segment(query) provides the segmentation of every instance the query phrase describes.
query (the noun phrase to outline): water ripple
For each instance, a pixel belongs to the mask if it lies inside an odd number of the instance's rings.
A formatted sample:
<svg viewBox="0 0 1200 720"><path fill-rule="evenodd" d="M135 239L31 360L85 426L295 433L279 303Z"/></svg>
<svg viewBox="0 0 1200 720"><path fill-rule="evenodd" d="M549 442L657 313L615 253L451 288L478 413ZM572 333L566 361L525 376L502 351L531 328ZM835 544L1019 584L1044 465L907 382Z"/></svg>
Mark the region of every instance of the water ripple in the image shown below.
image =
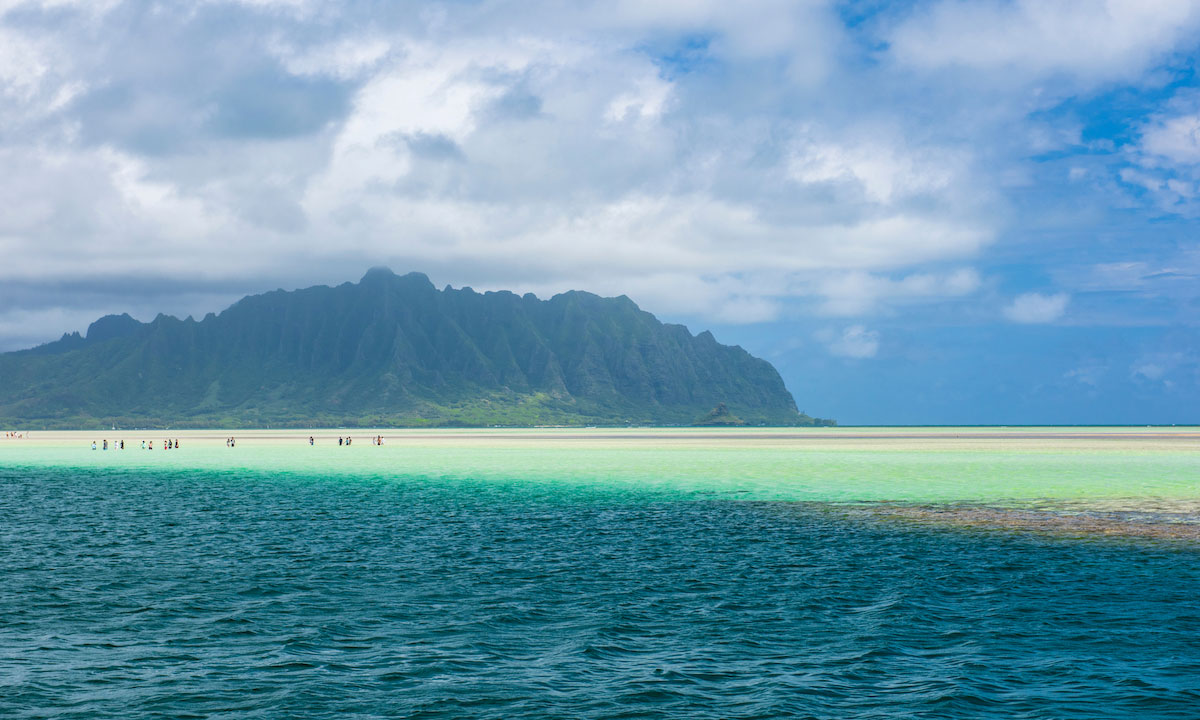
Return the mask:
<svg viewBox="0 0 1200 720"><path fill-rule="evenodd" d="M1195 716L1200 703L1200 553L1175 541L1096 542L1023 534L960 532L828 508L708 499L621 488L479 486L451 481L322 479L188 472L171 473L0 471L0 716L83 718L543 718L1177 718Z"/></svg>

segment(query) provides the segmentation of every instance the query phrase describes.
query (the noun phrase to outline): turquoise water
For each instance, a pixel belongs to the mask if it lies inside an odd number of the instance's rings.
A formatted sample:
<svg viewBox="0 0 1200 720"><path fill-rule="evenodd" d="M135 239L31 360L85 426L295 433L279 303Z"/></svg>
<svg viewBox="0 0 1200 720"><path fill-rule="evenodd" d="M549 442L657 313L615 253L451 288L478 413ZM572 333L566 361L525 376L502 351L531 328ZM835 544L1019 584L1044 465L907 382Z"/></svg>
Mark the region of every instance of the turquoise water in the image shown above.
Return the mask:
<svg viewBox="0 0 1200 720"><path fill-rule="evenodd" d="M905 453L760 456L756 465L730 450L633 454L525 454L511 448L464 448L459 455L393 450L392 468L408 462L420 472L381 472L380 456L313 454L304 473L293 449L261 449L259 460L238 464L220 450L103 457L55 448L22 450L0 466L0 718L517 718L1179 718L1196 716L1200 700L1200 552L1183 543L1072 540L1007 533L933 530L870 520L812 500L1058 497L1194 494L1194 454L972 453L920 458ZM1044 480L987 478L1022 471Z"/></svg>
<svg viewBox="0 0 1200 720"><path fill-rule="evenodd" d="M149 436L160 450L138 450L139 436L131 434L125 451L91 451L90 442L104 436L67 432L44 445L14 443L0 446L0 467L125 470L154 473L201 469L221 473L253 472L284 476L371 478L406 477L440 481L511 482L702 493L721 498L765 501L962 503L1025 504L1045 501L1109 503L1154 501L1200 503L1200 435L1169 440L1119 437L1133 431L1109 431L1086 440L974 440L966 429L963 439L919 439L931 432L911 431L919 438L894 441L825 432L826 440L778 431L606 431L595 437L567 431L413 432L390 438L384 447L374 447L364 435L349 449L336 446L336 437L323 436L315 447L308 447L306 431L261 438L247 433L235 449L226 448L223 434L184 435L182 450L162 451L162 436Z"/></svg>

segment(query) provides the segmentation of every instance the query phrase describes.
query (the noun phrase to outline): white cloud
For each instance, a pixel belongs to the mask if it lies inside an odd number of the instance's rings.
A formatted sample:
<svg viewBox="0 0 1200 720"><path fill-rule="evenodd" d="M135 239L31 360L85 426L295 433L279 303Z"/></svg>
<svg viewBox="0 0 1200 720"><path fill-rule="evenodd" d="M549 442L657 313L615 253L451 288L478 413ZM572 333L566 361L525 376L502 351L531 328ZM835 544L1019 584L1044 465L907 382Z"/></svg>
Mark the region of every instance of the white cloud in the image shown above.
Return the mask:
<svg viewBox="0 0 1200 720"><path fill-rule="evenodd" d="M731 3L720 0L671 0L656 2L636 0L591 3L585 16L596 27L619 28L628 32L667 31L714 34L714 50L723 56L736 59L784 56L790 59L791 78L806 82L814 81L829 71L831 57L843 41L844 31L829 0L807 0L803 2L788 0L747 0L741 3Z"/></svg>
<svg viewBox="0 0 1200 720"><path fill-rule="evenodd" d="M1182 115L1159 117L1150 124L1143 132L1141 150L1147 154L1160 157L1172 163L1189 164L1200 163L1200 115L1188 113Z"/></svg>
<svg viewBox="0 0 1200 720"><path fill-rule="evenodd" d="M1064 315L1070 299L1069 295L1062 293L1047 295L1034 292L1018 295L1003 311L1004 317L1013 322L1027 324L1049 323L1059 319Z"/></svg>
<svg viewBox="0 0 1200 720"><path fill-rule="evenodd" d="M876 310L880 306L906 302L940 300L969 295L979 288L981 281L978 272L971 268L961 268L945 273L913 273L897 279L865 272L826 273L815 281L816 293L824 299L819 309L822 314L838 316L853 316L866 314Z"/></svg>
<svg viewBox="0 0 1200 720"><path fill-rule="evenodd" d="M44 50L35 42L23 34L0 27L0 96L6 95L21 100L29 100L37 89L48 70L49 61Z"/></svg>
<svg viewBox="0 0 1200 720"><path fill-rule="evenodd" d="M1120 180L1127 185L1139 188L1153 204L1162 210L1187 216L1193 216L1200 212L1196 202L1200 185L1200 94L1193 90L1180 92L1166 104L1164 110L1149 117L1141 126L1140 139L1125 150L1131 163L1116 172Z"/></svg>
<svg viewBox="0 0 1200 720"><path fill-rule="evenodd" d="M873 357L877 354L880 343L878 332L869 330L861 325L851 325L843 329L839 335L829 331L818 333L817 339L823 341L832 355L860 359Z"/></svg>
<svg viewBox="0 0 1200 720"><path fill-rule="evenodd" d="M1130 367L1130 376L1135 380L1148 381L1152 383L1160 383L1167 388L1175 387L1178 381L1190 375L1193 381L1200 380L1200 366L1194 353L1189 352L1165 351L1146 354L1134 361Z"/></svg>
<svg viewBox="0 0 1200 720"><path fill-rule="evenodd" d="M359 77L379 64L392 50L392 43L385 38L366 36L349 36L335 41L311 47L297 47L282 39L276 39L270 46L272 51L283 63L289 72L298 75L326 75L343 79L349 79Z"/></svg>
<svg viewBox="0 0 1200 720"><path fill-rule="evenodd" d="M937 195L964 174L964 159L955 154L938 148L907 149L902 138L892 138L889 143L876 138L869 140L853 140L847 143L813 139L807 130L794 149L789 165L789 174L799 183L846 183L856 187L869 202L887 204L907 197Z"/></svg>
<svg viewBox="0 0 1200 720"><path fill-rule="evenodd" d="M285 10L301 15L306 15L312 12L321 5L325 4L325 0L201 0L205 3L214 4L243 5L251 8L276 11Z"/></svg>
<svg viewBox="0 0 1200 720"><path fill-rule="evenodd" d="M43 10L51 10L67 8L86 11L92 14L103 14L119 4L123 0L0 0L0 16L14 9L28 9L33 8Z"/></svg>
<svg viewBox="0 0 1200 720"><path fill-rule="evenodd" d="M1158 381L1166 374L1167 370L1163 366L1153 362L1145 362L1134 365L1131 369L1133 376L1139 376L1152 381Z"/></svg>
<svg viewBox="0 0 1200 720"><path fill-rule="evenodd" d="M785 300L820 290L810 276L817 270L886 270L974 254L991 239L991 230L972 221L967 162L959 153L903 150L903 138L839 141L807 124L788 161L795 195L788 200L788 220L754 196L730 197L718 189L723 173L740 173L745 144L757 141L732 127L716 146L684 146L665 113L676 91L647 58L608 48L574 46L524 38L503 43L409 45L363 86L334 144L328 167L310 178L303 206L319 231L337 247L347 243L391 253L442 263L467 257L490 270L490 277L462 279L475 287L503 284L543 294L573 287L628 293L652 311L696 314L723 322L763 322L777 317ZM873 308L892 299L963 295L979 284L975 271L959 271L935 278L917 272L874 292L866 305ZM863 189L874 208L863 213L854 200L840 216L829 217L825 186L844 178ZM454 150L454 162L419 158L409 141L416 136L437 137ZM496 119L494 113L516 92L537 99L529 115ZM822 162L810 176L796 170L799 154L813 152L813 137L821 137ZM928 208L947 205L963 216L946 216ZM404 228L402 250L393 228ZM760 175L750 182L771 183L771 176Z"/></svg>
<svg viewBox="0 0 1200 720"><path fill-rule="evenodd" d="M1019 74L1031 80L1058 73L1089 82L1137 78L1158 60L1182 46L1194 44L1200 21L1200 6L1191 0L1104 0L1100 2L1080 2L1076 0L1016 0L1008 3L994 0L972 3L941 0L895 27L890 35L891 53L901 63L924 70L951 67Z"/></svg>
<svg viewBox="0 0 1200 720"><path fill-rule="evenodd" d="M1128 167L1122 168L1119 172L1119 176L1123 182L1141 187L1153 193L1161 191L1165 185L1164 180L1160 177L1134 168Z"/></svg>
<svg viewBox="0 0 1200 720"><path fill-rule="evenodd" d="M1071 370L1063 374L1066 379L1072 379L1082 384L1092 387L1098 387L1109 369L1105 366L1100 364L1089 364Z"/></svg>
<svg viewBox="0 0 1200 720"><path fill-rule="evenodd" d="M622 93L609 104L604 114L605 119L610 122L619 123L632 119L654 121L663 114L671 95L671 85L660 78L656 74L649 74L636 83L636 89L631 92Z"/></svg>

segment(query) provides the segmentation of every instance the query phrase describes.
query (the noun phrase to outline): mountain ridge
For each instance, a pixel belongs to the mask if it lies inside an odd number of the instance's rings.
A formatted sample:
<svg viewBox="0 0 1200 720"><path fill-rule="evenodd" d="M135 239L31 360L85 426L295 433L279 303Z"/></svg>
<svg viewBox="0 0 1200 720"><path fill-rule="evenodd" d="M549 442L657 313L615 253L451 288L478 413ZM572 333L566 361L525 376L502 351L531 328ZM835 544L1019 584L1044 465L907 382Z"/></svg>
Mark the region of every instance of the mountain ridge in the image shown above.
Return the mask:
<svg viewBox="0 0 1200 720"><path fill-rule="evenodd" d="M575 289L542 301L532 294L437 287L422 273L397 274L379 267L370 269L359 282L250 295L201 320L160 315L147 324L126 315L108 315L91 324L85 335L70 333L46 345L0 355L0 374L10 380L0 387L0 421L50 427L123 426L386 426L592 424L690 424L723 402L748 424L803 425L819 422L800 413L774 367L737 346L722 346L707 330L693 336L685 326L662 323L625 296L606 298Z"/></svg>

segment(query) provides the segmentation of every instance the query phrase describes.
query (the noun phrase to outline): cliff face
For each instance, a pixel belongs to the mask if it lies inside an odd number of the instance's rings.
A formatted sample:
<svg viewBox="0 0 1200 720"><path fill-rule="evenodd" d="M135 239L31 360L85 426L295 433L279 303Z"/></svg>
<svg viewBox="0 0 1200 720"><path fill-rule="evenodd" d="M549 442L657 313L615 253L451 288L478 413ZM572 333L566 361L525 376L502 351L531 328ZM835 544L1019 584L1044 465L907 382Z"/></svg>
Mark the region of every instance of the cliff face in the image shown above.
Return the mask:
<svg viewBox="0 0 1200 720"><path fill-rule="evenodd" d="M85 337L75 334L31 350L0 355L0 419L37 425L153 424L198 425L434 424L689 423L722 402L749 424L807 424L773 366L739 348L720 345L708 331L694 337L684 326L663 324L625 297L605 298L574 290L546 300L504 292L477 293L468 288L437 290L425 276L374 269L358 283L252 296L198 322L163 316L144 324L125 316L108 316L91 325Z"/></svg>

